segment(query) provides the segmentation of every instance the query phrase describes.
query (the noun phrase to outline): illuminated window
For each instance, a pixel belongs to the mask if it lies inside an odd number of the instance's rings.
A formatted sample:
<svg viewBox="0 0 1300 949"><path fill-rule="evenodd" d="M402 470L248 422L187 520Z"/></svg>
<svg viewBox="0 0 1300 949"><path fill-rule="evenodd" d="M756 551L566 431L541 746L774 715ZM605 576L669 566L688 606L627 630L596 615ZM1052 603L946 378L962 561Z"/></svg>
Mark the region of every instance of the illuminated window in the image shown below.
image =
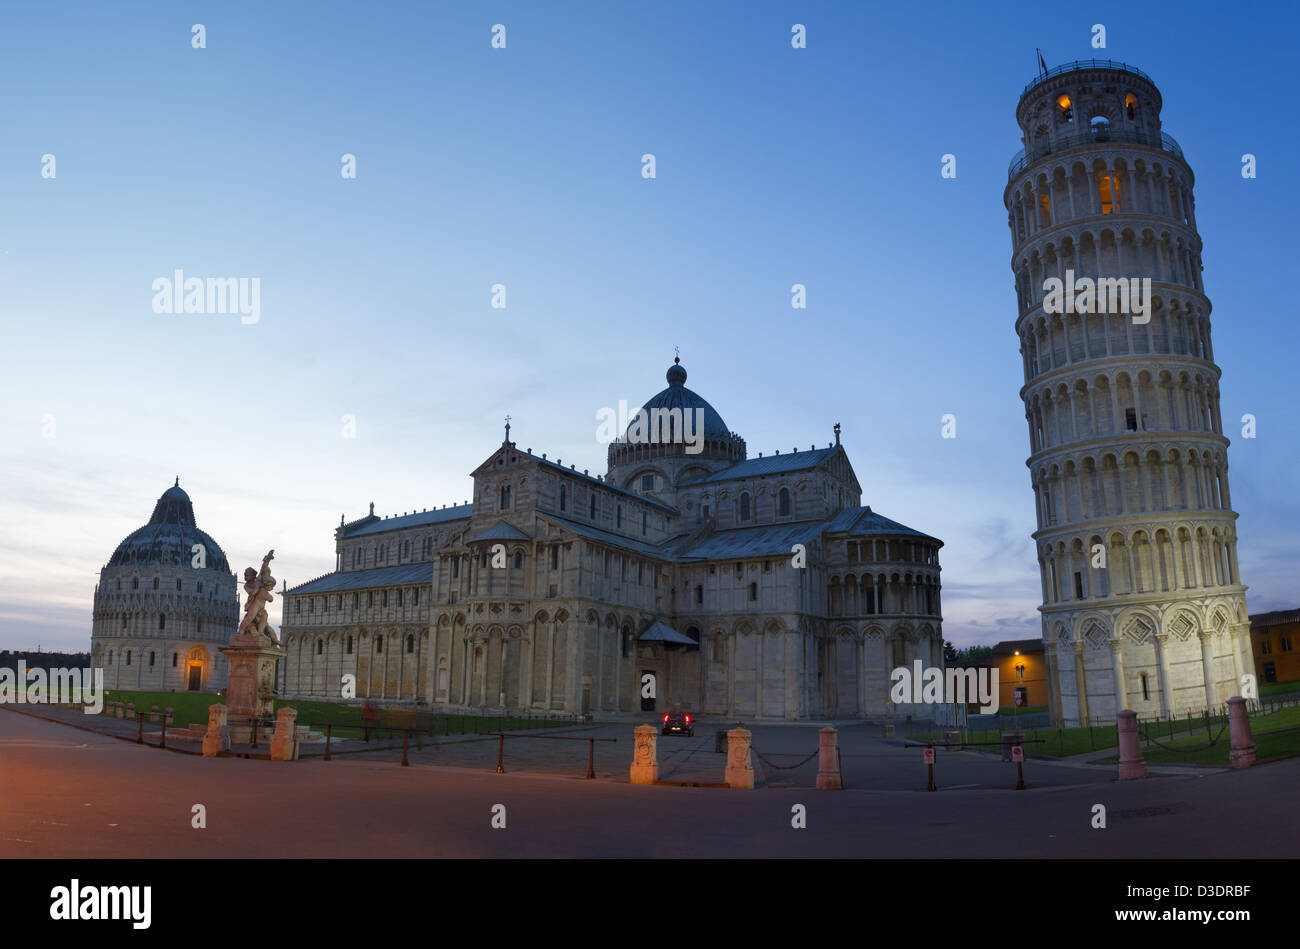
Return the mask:
<svg viewBox="0 0 1300 949"><path fill-rule="evenodd" d="M1099 196L1102 214L1117 213L1120 209L1120 193L1118 177L1112 174L1103 174L1098 178Z"/></svg>
<svg viewBox="0 0 1300 949"><path fill-rule="evenodd" d="M1039 194L1038 204L1039 212L1039 223L1041 227L1046 227L1051 225L1050 196L1045 192Z"/></svg>
<svg viewBox="0 0 1300 949"><path fill-rule="evenodd" d="M1063 122L1072 122L1073 118L1073 112L1071 98L1066 94L1062 94L1057 101L1060 116Z"/></svg>
<svg viewBox="0 0 1300 949"><path fill-rule="evenodd" d="M1129 119L1134 119L1137 105L1137 98L1131 93L1125 97L1125 106L1126 114Z"/></svg>

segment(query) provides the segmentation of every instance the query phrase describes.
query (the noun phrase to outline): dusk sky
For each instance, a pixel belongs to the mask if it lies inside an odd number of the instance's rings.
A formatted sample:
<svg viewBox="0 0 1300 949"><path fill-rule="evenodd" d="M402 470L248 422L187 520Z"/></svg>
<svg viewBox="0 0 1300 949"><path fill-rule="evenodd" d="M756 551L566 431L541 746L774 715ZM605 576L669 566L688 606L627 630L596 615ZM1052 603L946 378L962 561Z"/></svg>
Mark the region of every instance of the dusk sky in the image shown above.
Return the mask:
<svg viewBox="0 0 1300 949"><path fill-rule="evenodd" d="M277 576L295 586L331 570L338 518L407 512L469 499L472 471L501 443L507 413L518 445L603 474L596 413L658 393L677 346L690 380L755 454L830 444L836 422L872 509L942 540L944 636L959 646L1040 635L1033 507L1004 186L1020 137L1014 110L1041 48L1048 65L1097 57L1137 64L1162 89L1164 129L1180 143L1192 169L1221 390L1243 579L1251 613L1299 605L1300 528L1294 261L1287 261L1297 215L1295 90L1299 17L1293 4L1044 4L716 3L275 3L9 4L0 21L0 302L6 358L0 380L0 648L88 650L97 572L178 475L199 519L239 572L275 547ZM155 314L153 282L178 270L195 277L260 278L260 316ZM957 415L957 439L940 438L943 414ZM791 48L791 25L807 26L807 49ZM1242 154L1257 156L1258 178L1242 179ZM794 283L807 286L807 309L790 308ZM956 180L939 176L944 153L957 156ZM1243 414L1256 415L1258 437L1241 438ZM1090 46L1094 23L1107 26L1106 49ZM506 286L507 308L491 307L493 284ZM207 48L192 48L192 25L204 24ZM356 179L341 177L343 155L356 156ZM506 49L490 45L496 23L506 26ZM655 155L656 178L641 177L645 153ZM42 177L43 155L55 156L56 177Z"/></svg>

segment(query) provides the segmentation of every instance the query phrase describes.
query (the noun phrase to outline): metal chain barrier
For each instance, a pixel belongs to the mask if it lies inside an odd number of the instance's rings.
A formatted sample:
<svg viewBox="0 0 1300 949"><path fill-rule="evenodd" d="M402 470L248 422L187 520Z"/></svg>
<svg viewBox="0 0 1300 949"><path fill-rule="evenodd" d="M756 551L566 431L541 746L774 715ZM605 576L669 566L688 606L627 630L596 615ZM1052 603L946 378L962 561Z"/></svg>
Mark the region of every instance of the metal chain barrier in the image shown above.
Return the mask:
<svg viewBox="0 0 1300 949"><path fill-rule="evenodd" d="M1207 744L1185 747L1176 747L1168 745L1156 738L1148 736L1146 741L1166 750L1176 752L1188 753L1206 750L1213 747L1218 743L1229 723L1226 720L1221 726L1217 734L1212 737Z"/></svg>
<svg viewBox="0 0 1300 949"><path fill-rule="evenodd" d="M751 744L750 749L765 765L776 770L792 770L802 766L810 761L820 753L820 749L816 750L811 754L795 764L787 766L779 765L774 763L760 752Z"/></svg>

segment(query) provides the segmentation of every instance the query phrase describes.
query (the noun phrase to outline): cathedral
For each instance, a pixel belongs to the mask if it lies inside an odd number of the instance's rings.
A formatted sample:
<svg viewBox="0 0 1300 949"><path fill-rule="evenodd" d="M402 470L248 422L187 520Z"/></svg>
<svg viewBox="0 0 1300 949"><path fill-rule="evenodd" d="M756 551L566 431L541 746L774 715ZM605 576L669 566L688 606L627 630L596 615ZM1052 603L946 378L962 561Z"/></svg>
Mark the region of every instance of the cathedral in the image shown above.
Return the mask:
<svg viewBox="0 0 1300 949"><path fill-rule="evenodd" d="M739 719L886 718L890 670L918 659L934 667L943 665L938 540L861 506L861 487L838 434L826 447L749 457L744 438L729 430L714 407L685 385L687 372L675 359L663 388L608 447L606 473L596 475L519 447L509 436L473 471L473 502L386 517L374 514L336 526L334 572L285 591L281 634L288 656L281 663L279 690L286 697L342 698L345 676L355 676L357 698L443 709L611 715L674 710Z"/></svg>
<svg viewBox="0 0 1300 949"><path fill-rule="evenodd" d="M226 644L238 621L236 580L218 543L196 526L193 503L178 482L159 497L148 523L122 540L102 570L94 595L91 647L92 666L103 668L105 688L153 691L215 691L225 686L225 658L218 649Z"/></svg>

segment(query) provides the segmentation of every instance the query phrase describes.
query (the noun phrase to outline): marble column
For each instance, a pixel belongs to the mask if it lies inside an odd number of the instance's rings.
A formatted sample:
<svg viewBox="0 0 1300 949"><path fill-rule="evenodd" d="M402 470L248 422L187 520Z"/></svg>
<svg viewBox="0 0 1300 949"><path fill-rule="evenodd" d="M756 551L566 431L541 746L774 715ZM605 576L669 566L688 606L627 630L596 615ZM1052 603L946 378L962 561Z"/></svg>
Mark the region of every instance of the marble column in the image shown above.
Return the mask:
<svg viewBox="0 0 1300 949"><path fill-rule="evenodd" d="M1084 644L1081 640L1071 644L1074 653L1075 673L1079 722L1080 726L1089 725L1088 698L1086 688L1086 675L1084 657Z"/></svg>
<svg viewBox="0 0 1300 949"><path fill-rule="evenodd" d="M1121 637L1110 641L1112 652L1112 665L1115 685L1116 707L1116 713L1128 708L1125 680L1125 672L1123 658L1123 638Z"/></svg>
<svg viewBox="0 0 1300 949"><path fill-rule="evenodd" d="M1161 700L1161 715L1167 718L1173 713L1173 704L1170 692L1170 683L1167 650L1167 644L1169 636L1167 633L1157 633L1154 638L1157 652L1159 685Z"/></svg>
<svg viewBox="0 0 1300 949"><path fill-rule="evenodd" d="M1218 703L1214 672L1215 664L1211 648L1213 640L1213 633L1202 631L1197 634L1200 643L1205 693L1205 704L1208 709L1214 708Z"/></svg>

